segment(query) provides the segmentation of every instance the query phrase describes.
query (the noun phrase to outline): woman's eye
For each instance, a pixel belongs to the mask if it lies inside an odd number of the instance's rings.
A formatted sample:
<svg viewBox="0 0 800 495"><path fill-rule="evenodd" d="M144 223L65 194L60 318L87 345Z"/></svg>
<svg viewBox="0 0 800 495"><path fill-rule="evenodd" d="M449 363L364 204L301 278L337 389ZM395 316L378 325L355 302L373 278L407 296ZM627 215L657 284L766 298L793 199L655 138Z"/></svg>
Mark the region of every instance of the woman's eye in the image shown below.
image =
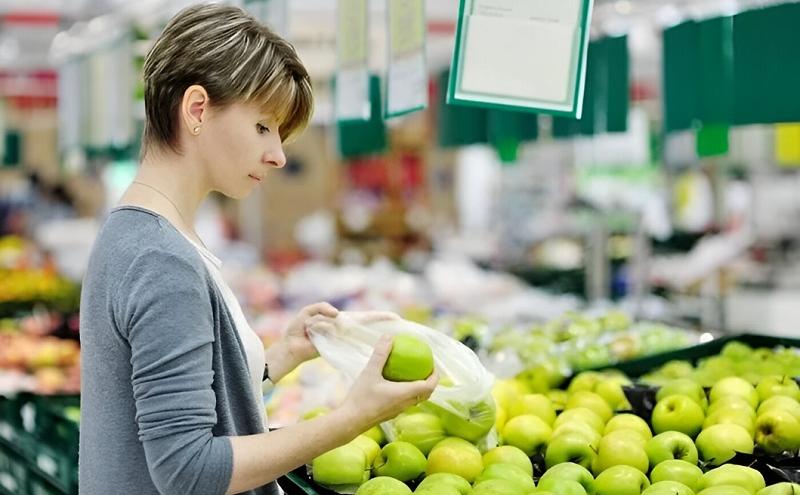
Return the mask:
<svg viewBox="0 0 800 495"><path fill-rule="evenodd" d="M261 124L257 124L257 131L259 134L263 134L267 132L270 132L269 128Z"/></svg>

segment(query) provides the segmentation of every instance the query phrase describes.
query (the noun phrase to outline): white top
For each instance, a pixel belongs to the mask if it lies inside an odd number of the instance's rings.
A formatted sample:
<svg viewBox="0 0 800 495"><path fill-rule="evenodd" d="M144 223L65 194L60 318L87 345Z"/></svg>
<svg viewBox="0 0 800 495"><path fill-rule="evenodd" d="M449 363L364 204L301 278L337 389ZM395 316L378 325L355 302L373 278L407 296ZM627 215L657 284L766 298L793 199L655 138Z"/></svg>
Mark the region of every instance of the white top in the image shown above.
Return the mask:
<svg viewBox="0 0 800 495"><path fill-rule="evenodd" d="M181 232L186 238L198 251L206 266L222 295L235 324L246 355L251 381L251 388L262 415L265 431L268 426L265 407L263 407L263 395L262 382L265 365L265 353L263 342L252 329L246 319L240 305L233 292L222 276L221 268L222 264L220 260L208 250Z"/></svg>

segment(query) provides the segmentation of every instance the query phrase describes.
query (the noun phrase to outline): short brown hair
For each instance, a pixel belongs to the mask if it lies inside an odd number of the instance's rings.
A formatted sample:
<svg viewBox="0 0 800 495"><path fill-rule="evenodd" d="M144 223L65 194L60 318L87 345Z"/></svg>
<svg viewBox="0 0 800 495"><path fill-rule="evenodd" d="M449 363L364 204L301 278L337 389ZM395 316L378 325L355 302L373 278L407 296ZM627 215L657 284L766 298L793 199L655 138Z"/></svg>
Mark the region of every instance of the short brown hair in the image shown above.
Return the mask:
<svg viewBox="0 0 800 495"><path fill-rule="evenodd" d="M173 17L148 54L144 66L144 93L146 117L142 147L143 155L152 145L165 146L179 153L177 128L178 109L186 89L192 85L200 85L207 91L212 105L222 107L237 102L256 103L269 109L281 125L281 133L284 141L303 130L309 121L313 110L313 100L310 78L292 45L237 7L211 4L193 6L183 10Z"/></svg>

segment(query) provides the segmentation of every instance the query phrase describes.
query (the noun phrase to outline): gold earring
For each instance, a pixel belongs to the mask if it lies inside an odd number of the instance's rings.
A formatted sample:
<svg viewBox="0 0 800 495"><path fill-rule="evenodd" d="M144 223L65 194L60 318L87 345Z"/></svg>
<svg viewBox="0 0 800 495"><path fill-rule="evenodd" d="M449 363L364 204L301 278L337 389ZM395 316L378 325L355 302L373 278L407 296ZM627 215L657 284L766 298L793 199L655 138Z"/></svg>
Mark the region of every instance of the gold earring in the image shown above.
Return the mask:
<svg viewBox="0 0 800 495"><path fill-rule="evenodd" d="M193 128L193 134L198 135L200 131L200 126L198 125Z"/></svg>

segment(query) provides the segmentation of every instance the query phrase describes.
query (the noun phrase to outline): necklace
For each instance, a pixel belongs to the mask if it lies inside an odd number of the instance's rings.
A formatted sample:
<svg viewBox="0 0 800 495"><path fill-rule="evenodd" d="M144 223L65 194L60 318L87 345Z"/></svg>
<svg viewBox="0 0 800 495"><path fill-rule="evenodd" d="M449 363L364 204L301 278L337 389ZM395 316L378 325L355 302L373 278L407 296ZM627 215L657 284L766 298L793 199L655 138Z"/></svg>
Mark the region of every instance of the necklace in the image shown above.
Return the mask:
<svg viewBox="0 0 800 495"><path fill-rule="evenodd" d="M156 192L166 199L174 208L180 217L185 226L189 227L189 223L186 220L177 206L167 195L158 189L151 185L138 181L134 180L132 183L138 184L149 188ZM194 235L200 243L206 250L208 249L203 242L196 233Z"/></svg>

